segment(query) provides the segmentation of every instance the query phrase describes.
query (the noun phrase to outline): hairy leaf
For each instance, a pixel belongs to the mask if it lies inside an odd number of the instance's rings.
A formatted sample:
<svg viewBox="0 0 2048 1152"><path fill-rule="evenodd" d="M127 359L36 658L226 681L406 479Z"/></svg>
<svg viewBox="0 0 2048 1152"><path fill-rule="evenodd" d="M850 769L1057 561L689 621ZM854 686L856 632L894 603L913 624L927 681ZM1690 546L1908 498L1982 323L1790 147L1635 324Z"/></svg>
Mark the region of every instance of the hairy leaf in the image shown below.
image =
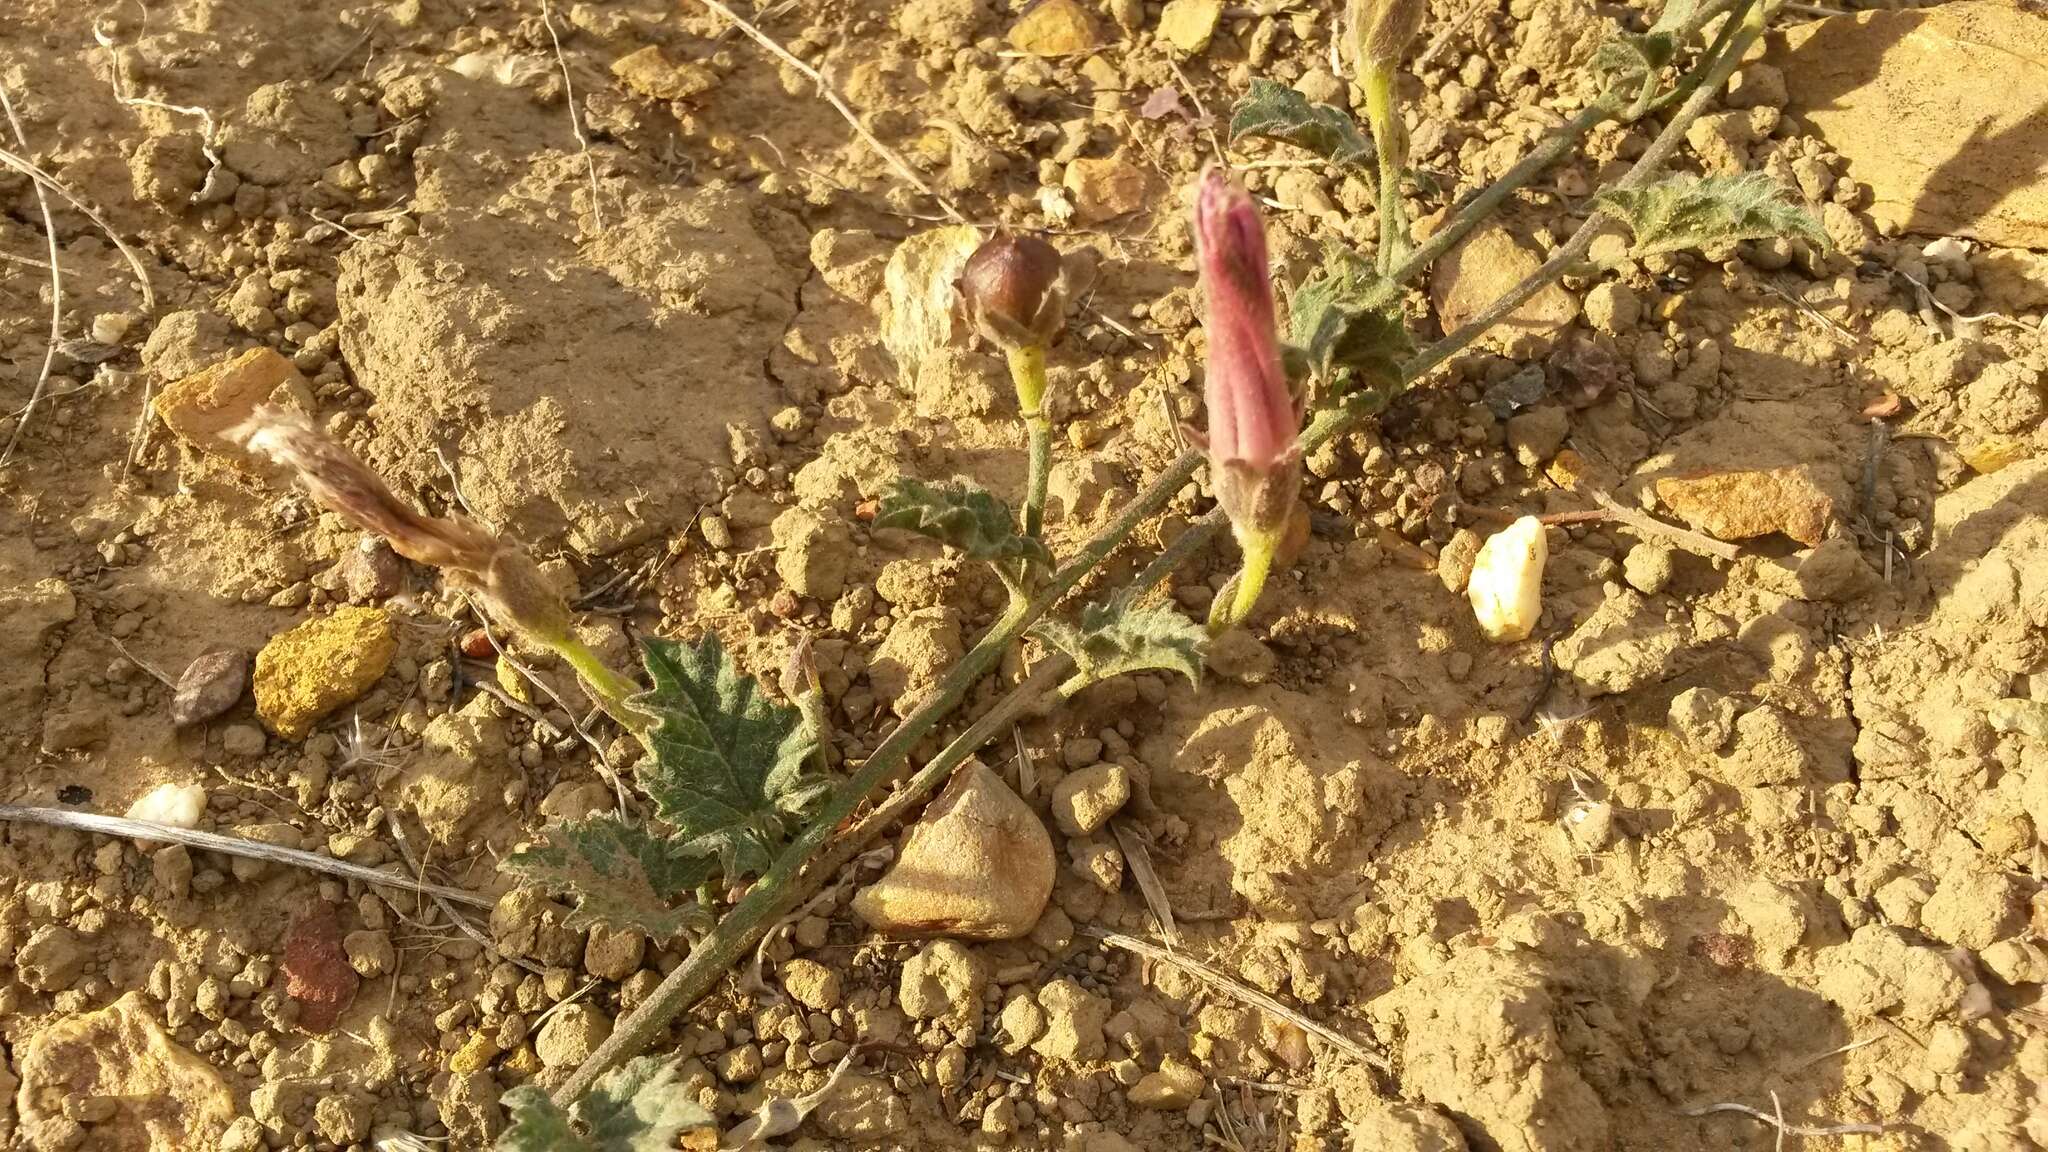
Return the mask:
<svg viewBox="0 0 2048 1152"><path fill-rule="evenodd" d="M1249 92L1235 105L1228 130L1232 144L1247 136L1265 137L1298 146L1340 164L1363 167L1372 161L1372 141L1347 113L1328 104L1312 104L1297 90L1267 79L1253 79Z"/></svg>
<svg viewBox="0 0 2048 1152"><path fill-rule="evenodd" d="M594 923L637 928L659 942L707 922L708 913L694 902L677 908L676 903L710 880L718 863L710 854L689 851L681 842L608 812L580 821L559 821L547 827L543 843L513 853L500 867L551 893L575 897L577 904L566 926L579 929Z"/></svg>
<svg viewBox="0 0 2048 1152"><path fill-rule="evenodd" d="M1713 247L1737 241L1779 236L1799 235L1823 245L1827 239L1818 222L1802 208L1788 201L1780 184L1763 173L1746 173L1738 175L1675 176L1640 189L1611 188L1596 195L1598 205L1628 224L1636 239L1630 255L1637 257L1684 250Z"/></svg>
<svg viewBox="0 0 2048 1152"><path fill-rule="evenodd" d="M1043 641L1067 654L1091 681L1139 671L1158 670L1179 673L1198 685L1208 639L1206 629L1171 609L1130 607L1114 601L1107 604L1090 604L1082 609L1079 628L1059 621L1043 621L1033 630Z"/></svg>
<svg viewBox="0 0 2048 1152"><path fill-rule="evenodd" d="M1012 513L997 497L983 489L958 481L932 486L910 477L898 476L881 499L874 522L875 527L911 530L938 540L975 559L996 562L1025 558L1049 566L1052 557L1042 541L1018 533Z"/></svg>
<svg viewBox="0 0 2048 1152"><path fill-rule="evenodd" d="M1401 388L1400 362L1414 349L1398 311L1376 302L1391 295L1369 265L1349 251L1334 247L1327 250L1323 266L1297 286L1289 298L1288 341L1302 352L1317 384L1319 403L1330 403L1356 393L1390 394Z"/></svg>
<svg viewBox="0 0 2048 1152"><path fill-rule="evenodd" d="M642 639L643 659L653 687L633 702L657 718L650 737L654 756L637 770L643 787L655 803L660 819L676 829L676 839L692 854L716 854L727 885L766 870L787 838L786 823L800 821L830 789L830 782L808 770L816 739L794 708L768 698L755 680L742 674L714 635L709 634L695 646L653 636Z"/></svg>
<svg viewBox="0 0 2048 1152"><path fill-rule="evenodd" d="M1674 58L1680 45L1678 36L1697 11L1699 0L1667 0L1657 20L1646 33L1620 33L1601 43L1593 58L1592 65L1597 73L1607 76L1613 86L1638 86L1646 76L1660 70Z"/></svg>
<svg viewBox="0 0 2048 1152"><path fill-rule="evenodd" d="M565 1112L554 1104L543 1090L528 1084L514 1089L501 1097L510 1123L495 1145L496 1152L671 1152L681 1132L712 1126L715 1119L682 1090L674 1064L664 1058L638 1057L600 1077L589 1093Z"/></svg>

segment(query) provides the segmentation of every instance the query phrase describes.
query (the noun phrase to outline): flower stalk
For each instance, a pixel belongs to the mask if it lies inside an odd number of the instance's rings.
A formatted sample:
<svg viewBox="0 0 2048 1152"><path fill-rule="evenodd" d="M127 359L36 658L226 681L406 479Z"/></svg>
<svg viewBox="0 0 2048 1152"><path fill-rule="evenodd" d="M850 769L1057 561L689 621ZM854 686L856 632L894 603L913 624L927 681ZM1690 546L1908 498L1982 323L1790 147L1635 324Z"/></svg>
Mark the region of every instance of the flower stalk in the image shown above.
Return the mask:
<svg viewBox="0 0 2048 1152"><path fill-rule="evenodd" d="M1367 101L1367 115L1379 169L1378 208L1380 243L1376 260L1377 272L1385 277L1404 261L1408 246L1408 227L1405 204L1401 197L1401 181L1408 162L1408 138L1398 105L1397 67L1419 31L1427 9L1426 0L1351 0L1347 15L1354 57Z"/></svg>
<svg viewBox="0 0 2048 1152"><path fill-rule="evenodd" d="M1061 282L1063 266L1059 251L1041 239L999 231L970 255L957 286L964 311L977 334L1003 350L1027 435L1028 449L1026 496L1020 516L1022 534L1035 539L1042 535L1051 456L1051 425L1044 408L1046 388L1046 353L1064 327L1065 297ZM1029 576L1028 564L1019 578Z"/></svg>

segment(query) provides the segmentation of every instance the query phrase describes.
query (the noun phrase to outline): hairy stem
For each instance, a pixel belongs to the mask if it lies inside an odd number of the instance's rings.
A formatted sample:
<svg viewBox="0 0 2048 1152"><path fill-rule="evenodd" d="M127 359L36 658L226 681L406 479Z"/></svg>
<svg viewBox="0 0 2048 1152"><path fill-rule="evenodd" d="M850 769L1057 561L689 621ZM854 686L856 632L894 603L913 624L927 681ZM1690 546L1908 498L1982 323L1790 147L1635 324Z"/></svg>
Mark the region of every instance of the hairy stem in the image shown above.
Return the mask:
<svg viewBox="0 0 2048 1152"><path fill-rule="evenodd" d="M612 1034L553 1094L563 1106L586 1093L599 1076L645 1048L670 1021L702 996L753 947L767 926L803 898L830 869L804 870L807 862L847 859L844 848L820 855L835 829L901 768L915 744L951 714L1019 636L1098 568L1146 518L1158 511L1197 471L1204 456L1190 450L1171 462L1067 563L1058 568L1030 603L1013 606L940 681L929 698L894 729L857 772L840 786L817 817L645 1002L624 1018ZM1701 69L1701 82L1622 183L1631 187L1647 183L1672 158L1690 122L1702 113L1762 27L1753 14L1740 31ZM1050 678L1062 662L1055 657L920 770L888 803L892 818L911 805L1043 691L1038 672ZM1125 594L1132 597L1162 580L1214 536L1224 518L1213 514L1189 527L1145 569ZM1597 217L1489 313L1495 322L1565 271L1591 241ZM1487 327L1476 320L1441 340L1404 367L1403 380L1413 381L1471 343ZM1320 411L1299 439L1303 452L1310 452L1370 414L1364 407ZM1421 264L1411 259L1396 275L1408 275ZM878 829L882 824L864 821L862 829Z"/></svg>
<svg viewBox="0 0 2048 1152"><path fill-rule="evenodd" d="M1242 554L1242 566L1224 593L1212 605L1207 624L1209 635L1215 636L1248 619L1262 592L1272 565L1278 541L1271 534L1239 533L1238 537Z"/></svg>
<svg viewBox="0 0 2048 1152"><path fill-rule="evenodd" d="M638 683L613 668L584 644L572 637L548 637L535 635L535 639L552 650L573 668L586 688L605 712L623 727L644 741L652 725L652 717L629 701L643 691Z"/></svg>
<svg viewBox="0 0 2048 1152"><path fill-rule="evenodd" d="M1051 455L1051 423L1042 413L1025 419L1029 450L1026 498L1022 515L1023 533L1037 539L1042 533Z"/></svg>
<svg viewBox="0 0 2048 1152"><path fill-rule="evenodd" d="M1378 165L1378 209L1380 242L1377 257L1377 271L1385 277L1406 255L1408 229L1401 192L1401 174L1406 162L1405 132L1396 101L1396 71L1391 63L1371 63L1366 66L1362 79L1367 96L1368 114Z"/></svg>

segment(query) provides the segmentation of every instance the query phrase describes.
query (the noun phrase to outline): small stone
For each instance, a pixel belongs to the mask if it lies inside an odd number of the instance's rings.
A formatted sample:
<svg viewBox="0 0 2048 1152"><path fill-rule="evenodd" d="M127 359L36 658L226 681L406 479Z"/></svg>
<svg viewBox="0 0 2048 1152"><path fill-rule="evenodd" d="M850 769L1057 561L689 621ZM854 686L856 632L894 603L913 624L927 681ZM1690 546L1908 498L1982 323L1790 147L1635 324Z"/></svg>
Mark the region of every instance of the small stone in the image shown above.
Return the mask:
<svg viewBox="0 0 2048 1152"><path fill-rule="evenodd" d="M170 717L174 727L182 728L204 723L220 716L236 706L247 689L249 681L249 658L247 652L236 649L223 649L206 653L193 660L179 677L170 708Z"/></svg>
<svg viewBox="0 0 2048 1152"><path fill-rule="evenodd" d="M1013 25L1007 38L1011 47L1028 55L1043 56L1067 56L1093 51L1099 42L1095 22L1088 8L1077 0L1040 0Z"/></svg>
<svg viewBox="0 0 2048 1152"><path fill-rule="evenodd" d="M1069 836L1088 836L1101 829L1129 798L1131 789L1128 771L1120 764L1110 762L1095 764L1067 774L1053 789L1051 808L1056 824Z"/></svg>
<svg viewBox="0 0 2048 1152"><path fill-rule="evenodd" d="M299 1005L298 1024L312 1033L328 1032L353 1000L360 983L345 949L339 920L333 904L318 900L295 919L286 934L283 967L286 994Z"/></svg>
<svg viewBox="0 0 2048 1152"><path fill-rule="evenodd" d="M1663 591L1673 577L1677 551L1666 543L1645 541L1632 546L1624 561L1624 577L1629 585L1645 595L1655 595Z"/></svg>
<svg viewBox="0 0 2048 1152"><path fill-rule="evenodd" d="M1997 942L2020 934L2028 927L2027 890L2013 877L2000 873L1949 872L1940 877L1933 894L1920 909L1920 930L1942 942L1979 951Z"/></svg>
<svg viewBox="0 0 2048 1152"><path fill-rule="evenodd" d="M353 1093L337 1092L321 1096L314 1109L314 1127L321 1137L334 1146L345 1147L361 1142L368 1137L374 1113L371 1100Z"/></svg>
<svg viewBox="0 0 2048 1152"><path fill-rule="evenodd" d="M349 933L343 938L343 946L351 966L357 974L365 978L376 978L395 970L396 953L388 931L378 930L362 930Z"/></svg>
<svg viewBox="0 0 2048 1152"><path fill-rule="evenodd" d="M777 516L771 526L771 536L776 553L776 571L786 584L801 596L824 601L836 599L842 591L854 555L852 542L844 525L836 520L829 520L803 507L792 507Z"/></svg>
<svg viewBox="0 0 2048 1152"><path fill-rule="evenodd" d="M1129 1091L1128 1098L1135 1107L1158 1110L1183 1110L1206 1091L1206 1081L1198 1070L1176 1059L1170 1057L1163 1061L1159 1070L1145 1075Z"/></svg>
<svg viewBox="0 0 2048 1152"><path fill-rule="evenodd" d="M578 1001L554 1011L542 1026L535 1042L535 1050L542 1065L548 1068L573 1068L581 1064L612 1034L613 1021L602 1009L585 1001Z"/></svg>
<svg viewBox="0 0 2048 1152"><path fill-rule="evenodd" d="M583 967L589 975L603 980L622 981L639 969L646 953L647 937L641 930L629 927L614 927L598 922L590 927L583 955Z"/></svg>
<svg viewBox="0 0 2048 1152"><path fill-rule="evenodd" d="M267 401L310 397L310 387L295 365L272 348L259 347L176 380L158 393L151 407L179 438L195 448L239 460L249 459L245 452L222 437L224 432L247 419L256 408Z"/></svg>
<svg viewBox="0 0 2048 1152"><path fill-rule="evenodd" d="M1070 1061L1090 1061L1102 1059L1107 1049L1102 1030L1114 1006L1107 998L1088 992L1070 978L1060 977L1039 990L1037 998L1046 1020L1046 1030L1032 1045L1032 1050L1043 1058Z"/></svg>
<svg viewBox="0 0 2048 1152"><path fill-rule="evenodd" d="M263 730L254 724L239 723L226 726L221 732L222 751L231 758L250 759L262 755L267 743Z"/></svg>
<svg viewBox="0 0 2048 1152"><path fill-rule="evenodd" d="M187 829L196 827L206 808L207 794L203 785L164 783L144 794L129 806L125 814L128 819L147 821Z"/></svg>
<svg viewBox="0 0 2048 1152"><path fill-rule="evenodd" d="M1116 892L1121 888L1125 864L1121 849L1103 839L1090 838L1070 841L1068 845L1072 869L1074 873L1090 881L1105 892Z"/></svg>
<svg viewBox="0 0 2048 1152"><path fill-rule="evenodd" d="M929 943L903 967L897 1003L914 1019L936 1019L975 1030L979 1029L982 1013L982 993L988 981L987 967L973 951L954 941L942 940Z"/></svg>
<svg viewBox="0 0 2048 1152"><path fill-rule="evenodd" d="M1444 255L1432 271L1429 286L1431 300L1443 331L1456 331L1540 267L1544 257L1504 226L1496 223L1479 227ZM1554 282L1543 288L1477 341L1477 346L1516 359L1537 359L1548 352L1564 329L1578 316L1579 300Z"/></svg>
<svg viewBox="0 0 2048 1152"><path fill-rule="evenodd" d="M765 1070L765 1060L761 1047L752 1042L728 1050L720 1055L716 1062L716 1071L720 1079L729 1084L738 1085L749 1084L758 1079Z"/></svg>
<svg viewBox="0 0 2048 1152"><path fill-rule="evenodd" d="M1027 1048L1043 1035L1046 1025L1045 1013L1029 994L1014 996L1004 1005L999 1020L1004 1037L1002 1045L1004 1051L1013 1055Z"/></svg>
<svg viewBox="0 0 2048 1152"><path fill-rule="evenodd" d="M402 561L388 543L380 538L365 537L357 546L349 549L321 579L322 586L339 591L351 604L371 604L385 600L398 593L403 585L404 570Z"/></svg>
<svg viewBox="0 0 2048 1152"><path fill-rule="evenodd" d="M1056 868L1051 839L1036 814L992 771L975 761L962 768L911 830L899 859L880 880L856 894L851 908L865 923L882 932L904 935L951 935L990 940L1016 939L1030 932L1050 897Z"/></svg>
<svg viewBox="0 0 2048 1152"><path fill-rule="evenodd" d="M818 962L796 957L781 966L781 975L784 988L795 1002L814 1011L828 1012L840 1005L843 996L841 975L836 971Z"/></svg>
<svg viewBox="0 0 2048 1152"><path fill-rule="evenodd" d="M194 870L190 852L184 845L172 845L157 850L151 857L152 876L156 884L174 899L183 899L190 894Z"/></svg>
<svg viewBox="0 0 2048 1152"><path fill-rule="evenodd" d="M1460 528L1445 544L1437 559L1436 572L1446 589L1453 594L1464 593L1484 540L1478 533L1468 528Z"/></svg>
<svg viewBox="0 0 2048 1152"><path fill-rule="evenodd" d="M1845 602L1855 598L1876 585L1878 578L1876 571L1864 558L1854 539L1845 535L1825 540L1800 560L1795 576L1799 596L1803 599L1824 602Z"/></svg>
<svg viewBox="0 0 2048 1152"><path fill-rule="evenodd" d="M1278 657L1268 646L1243 627L1225 631L1212 639L1206 657L1208 669L1226 680L1244 684L1258 684L1269 680L1278 668Z"/></svg>
<svg viewBox="0 0 2048 1152"><path fill-rule="evenodd" d="M1819 486L1805 467L1704 473L1658 480L1655 494L1673 513L1697 530L1724 541L1740 541L1779 532L1810 547L1821 543L1835 514L1834 498Z"/></svg>
<svg viewBox="0 0 2048 1152"><path fill-rule="evenodd" d="M480 1030L471 1033L469 1037L455 1053L448 1058L448 1071L457 1074L465 1074L484 1070L503 1052L490 1032Z"/></svg>
<svg viewBox="0 0 2048 1152"><path fill-rule="evenodd" d="M1775 705L1764 704L1741 715L1736 722L1733 748L1721 761L1724 776L1730 783L1750 787L1796 783L1808 778L1816 764L1816 759L1800 739L1786 713Z"/></svg>
<svg viewBox="0 0 2048 1152"><path fill-rule="evenodd" d="M1625 284L1615 281L1603 281L1588 291L1584 300L1584 313L1587 320L1594 328L1611 336L1621 336L1634 332L1640 313L1640 302L1632 290Z"/></svg>
<svg viewBox="0 0 2048 1152"><path fill-rule="evenodd" d="M693 61L673 62L658 45L649 45L615 61L611 67L612 74L629 89L652 99L668 101L686 100L706 93L717 85L719 77L711 68Z"/></svg>
<svg viewBox="0 0 2048 1152"><path fill-rule="evenodd" d="M1569 431L1569 418L1565 409L1555 404L1528 409L1513 416L1507 422L1506 428L1508 443L1522 466L1532 471L1540 468L1557 453Z"/></svg>
<svg viewBox="0 0 2048 1152"><path fill-rule="evenodd" d="M1697 754L1706 755L1718 752L1733 734L1738 705L1712 688L1692 687L1678 694L1671 702L1667 716L1669 726L1687 748Z"/></svg>
<svg viewBox="0 0 2048 1152"><path fill-rule="evenodd" d="M908 715L920 703L925 691L962 657L963 651L958 614L952 608L936 607L916 610L898 620L874 652L868 667L869 684L878 698L888 702L899 716Z"/></svg>
<svg viewBox="0 0 2048 1152"><path fill-rule="evenodd" d="M258 715L272 732L291 740L303 739L320 719L364 694L384 674L397 650L396 636L390 618L382 609L346 606L328 617L317 618L273 637L255 657L254 690Z"/></svg>
<svg viewBox="0 0 2048 1152"><path fill-rule="evenodd" d="M1150 176L1144 168L1118 157L1075 159L1067 165L1063 184L1073 194L1078 220L1084 224L1096 224L1141 210L1147 206L1150 198Z"/></svg>
<svg viewBox="0 0 2048 1152"><path fill-rule="evenodd" d="M1158 35L1184 54L1197 55L1205 51L1209 45L1223 9L1222 0L1168 0L1160 15L1157 28Z"/></svg>
<svg viewBox="0 0 2048 1152"><path fill-rule="evenodd" d="M17 973L23 985L40 992L53 993L69 989L82 973L91 953L76 933L63 925L43 924L33 931L13 959Z"/></svg>

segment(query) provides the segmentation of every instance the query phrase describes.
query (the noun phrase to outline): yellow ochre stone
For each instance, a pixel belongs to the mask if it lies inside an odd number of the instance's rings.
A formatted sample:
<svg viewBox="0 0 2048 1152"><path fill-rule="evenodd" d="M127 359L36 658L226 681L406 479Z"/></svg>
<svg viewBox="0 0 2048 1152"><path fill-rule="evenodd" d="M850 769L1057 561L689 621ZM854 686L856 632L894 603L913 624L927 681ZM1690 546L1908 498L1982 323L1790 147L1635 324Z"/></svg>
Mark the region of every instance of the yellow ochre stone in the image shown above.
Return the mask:
<svg viewBox="0 0 2048 1152"><path fill-rule="evenodd" d="M501 1050L492 1036L483 1032L476 1032L449 1058L448 1071L459 1074L466 1074L484 1070L501 1054Z"/></svg>
<svg viewBox="0 0 2048 1152"><path fill-rule="evenodd" d="M293 362L269 347L259 347L209 366L167 385L155 398L152 407L165 424L185 442L203 451L242 458L241 450L223 439L222 433L246 419L256 407L269 400L286 398L277 394L283 388L289 397L307 393L307 383Z"/></svg>
<svg viewBox="0 0 2048 1152"><path fill-rule="evenodd" d="M331 615L309 621L273 637L256 656L253 691L259 717L272 732L289 739L302 739L322 717L363 695L386 671L398 647L391 620L381 608L345 607Z"/></svg>
<svg viewBox="0 0 2048 1152"><path fill-rule="evenodd" d="M156 1020L142 992L130 992L101 1010L62 1017L19 1044L15 1050L20 1082L16 1103L24 1135L64 1125L64 1102L88 1097L114 1102L112 1113L92 1125L87 1147L98 1149L168 1152L215 1147L235 1115L234 1096L223 1079L203 1058L176 1043Z"/></svg>

